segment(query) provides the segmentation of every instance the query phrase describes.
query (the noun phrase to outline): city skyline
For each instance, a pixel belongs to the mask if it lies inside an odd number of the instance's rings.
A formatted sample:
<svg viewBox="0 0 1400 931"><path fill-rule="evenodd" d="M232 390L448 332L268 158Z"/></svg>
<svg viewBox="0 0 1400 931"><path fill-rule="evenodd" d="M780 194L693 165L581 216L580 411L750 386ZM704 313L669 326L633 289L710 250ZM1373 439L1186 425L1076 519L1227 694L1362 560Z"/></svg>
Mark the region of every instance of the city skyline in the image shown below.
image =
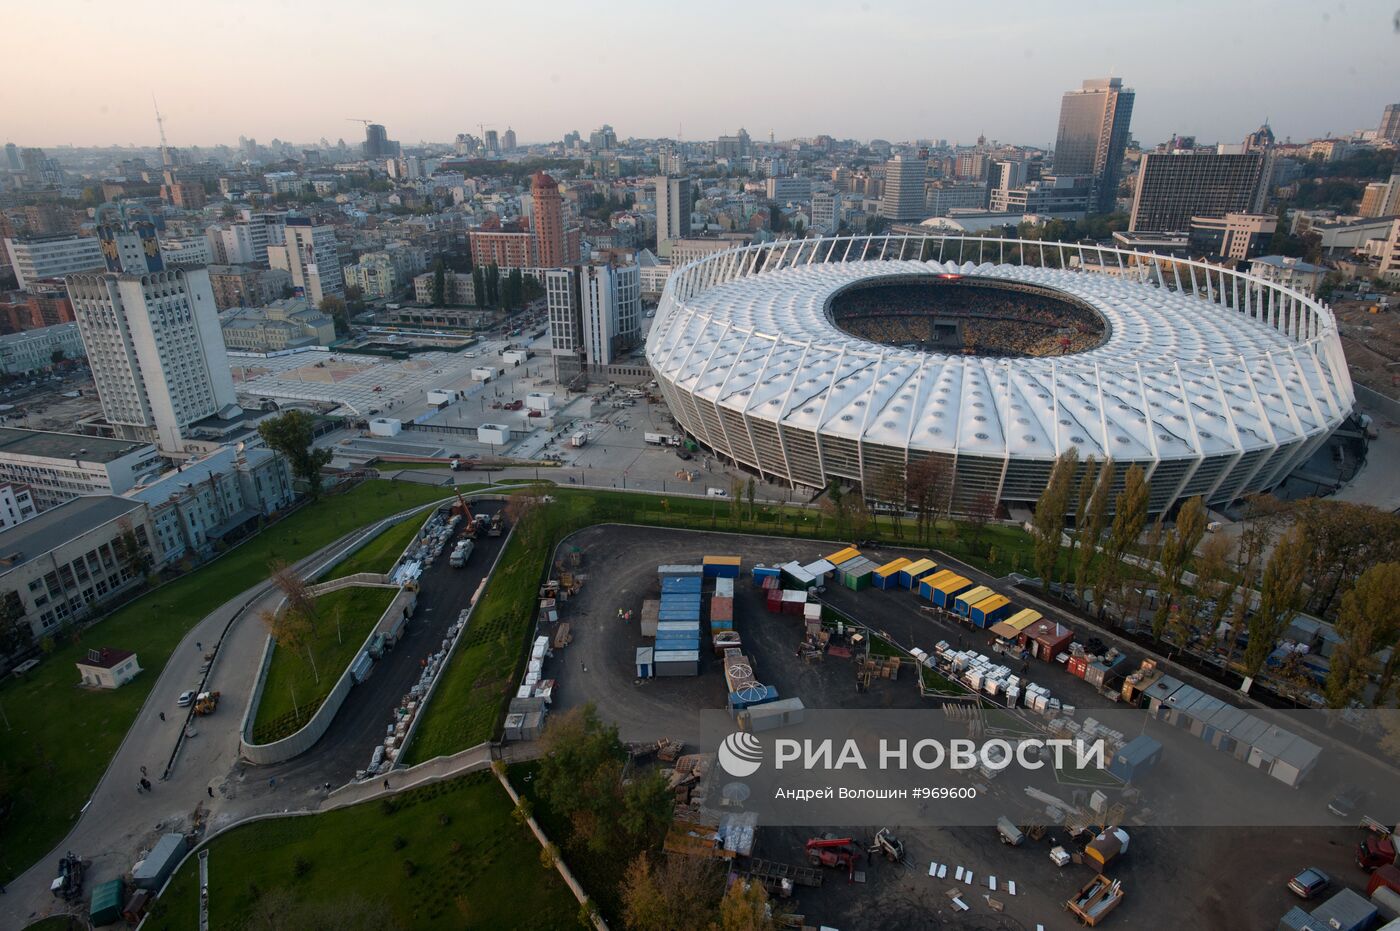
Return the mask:
<svg viewBox="0 0 1400 931"><path fill-rule="evenodd" d="M1072 19L1027 4L1004 7L995 22L968 11L890 2L754 8L724 1L707 7L707 18L726 24L725 41L703 42L705 31L672 30L690 20L682 13L625 3L609 9L607 46L601 54L580 55L577 39L597 27L596 13L552 2L540 8L557 28L524 59L509 42L473 46L465 74L453 29L431 30L409 42L384 46L381 31L360 28L378 9L360 0L343 5L332 20L309 7L287 8L256 0L234 12L192 9L173 19L145 0L136 0L136 15L95 28L85 5L63 1L12 13L13 72L45 75L46 93L27 94L13 81L0 90L7 140L37 146L157 145L151 93L159 100L171 146L232 144L240 134L261 139L360 141L363 129L351 119L371 118L405 143L449 142L457 133L512 126L523 144L557 141L568 131L613 124L620 137L710 139L744 125L757 140L830 134L839 138L973 142L980 133L1007 143L1047 146L1053 142L1060 94L1090 77L1118 76L1138 93L1132 135L1148 145L1177 133L1231 142L1270 117L1279 138L1301 139L1374 127L1399 90L1393 9L1376 0L1322 10L1306 3L1242 4L1223 10L1196 0L1167 9L1090 4ZM285 64L307 56L302 36L318 34L314 60L340 92L313 107L285 90ZM600 87L619 73L674 74L684 55L703 90L678 97L676 84L664 79L631 84L628 92L581 99L569 88ZM274 25L246 53L220 64L189 34L241 32L259 24ZM475 71L516 74L482 102L457 103L456 87ZM519 24L505 10L473 13L474 35L507 34ZM1304 62L1329 48L1348 52L1345 68L1326 70L1261 63ZM854 82L869 43L852 41L863 34L879 42L878 81ZM126 58L160 65L112 82L112 48L127 49ZM65 36L65 68L53 69L42 36ZM751 89L767 68L783 103ZM454 10L434 0L416 4L429 16L451 16ZM1190 46L1160 40L1204 21L1210 29L1192 28ZM441 93L402 94L407 75L421 88L439 88ZM692 43L682 49L654 38L685 34ZM888 86L912 89L898 99L881 94ZM69 102L55 115L53 100Z"/></svg>

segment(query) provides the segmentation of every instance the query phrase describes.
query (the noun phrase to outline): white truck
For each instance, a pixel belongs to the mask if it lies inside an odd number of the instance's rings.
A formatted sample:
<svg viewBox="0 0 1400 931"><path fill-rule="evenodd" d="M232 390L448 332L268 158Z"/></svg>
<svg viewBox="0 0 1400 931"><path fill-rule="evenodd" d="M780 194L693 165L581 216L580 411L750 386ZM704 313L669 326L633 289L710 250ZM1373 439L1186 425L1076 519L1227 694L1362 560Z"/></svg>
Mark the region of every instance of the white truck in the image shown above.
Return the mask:
<svg viewBox="0 0 1400 931"><path fill-rule="evenodd" d="M450 567L455 568L461 568L465 566L474 549L474 541L465 539L458 542L450 555L449 562Z"/></svg>
<svg viewBox="0 0 1400 931"><path fill-rule="evenodd" d="M664 434L647 432L643 434L645 442L652 445L661 445L673 447L679 447L682 441L680 435L670 434Z"/></svg>
<svg viewBox="0 0 1400 931"><path fill-rule="evenodd" d="M588 437L585 432L575 432L570 439L570 445L574 448L580 448L586 445Z"/></svg>

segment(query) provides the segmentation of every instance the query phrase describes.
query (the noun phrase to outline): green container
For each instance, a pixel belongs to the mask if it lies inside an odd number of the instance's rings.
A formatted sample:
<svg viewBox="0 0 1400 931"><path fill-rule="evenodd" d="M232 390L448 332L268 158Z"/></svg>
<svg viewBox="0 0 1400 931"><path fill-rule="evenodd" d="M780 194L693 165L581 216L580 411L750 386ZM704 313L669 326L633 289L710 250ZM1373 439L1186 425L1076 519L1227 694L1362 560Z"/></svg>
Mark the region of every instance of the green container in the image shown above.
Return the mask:
<svg viewBox="0 0 1400 931"><path fill-rule="evenodd" d="M124 890L122 880L115 879L94 887L90 901L90 923L95 926L107 925L120 921Z"/></svg>

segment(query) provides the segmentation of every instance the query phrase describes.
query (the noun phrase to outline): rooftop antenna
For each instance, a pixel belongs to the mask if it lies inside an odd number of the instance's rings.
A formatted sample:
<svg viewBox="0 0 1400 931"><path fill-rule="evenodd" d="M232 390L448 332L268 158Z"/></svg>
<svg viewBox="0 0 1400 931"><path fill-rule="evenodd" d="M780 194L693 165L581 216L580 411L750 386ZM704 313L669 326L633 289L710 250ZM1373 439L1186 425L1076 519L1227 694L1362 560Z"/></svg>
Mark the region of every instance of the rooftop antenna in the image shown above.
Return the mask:
<svg viewBox="0 0 1400 931"><path fill-rule="evenodd" d="M163 167L170 167L171 163L166 136L163 123L163 118L158 108L158 104L153 93L152 100L159 132L161 158Z"/></svg>

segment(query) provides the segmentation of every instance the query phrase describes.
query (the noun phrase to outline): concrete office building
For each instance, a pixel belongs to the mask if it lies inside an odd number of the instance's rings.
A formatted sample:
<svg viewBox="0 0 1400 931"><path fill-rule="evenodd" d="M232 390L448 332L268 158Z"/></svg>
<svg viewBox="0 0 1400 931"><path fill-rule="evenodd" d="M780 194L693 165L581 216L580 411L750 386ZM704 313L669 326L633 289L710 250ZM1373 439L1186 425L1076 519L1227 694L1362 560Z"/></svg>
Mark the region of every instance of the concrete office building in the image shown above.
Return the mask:
<svg viewBox="0 0 1400 931"><path fill-rule="evenodd" d="M1191 247L1198 253L1215 256L1235 261L1241 261L1255 257L1268 245L1277 227L1277 217L1266 214L1231 213L1221 217L1193 217L1190 222L1189 239Z"/></svg>
<svg viewBox="0 0 1400 931"><path fill-rule="evenodd" d="M20 289L27 290L36 280L65 276L69 274L103 268L105 263L102 245L95 236L57 235L53 236L5 238L5 248Z"/></svg>
<svg viewBox="0 0 1400 931"><path fill-rule="evenodd" d="M185 448L184 429L195 422L212 416L231 417L240 414L207 270L184 268L141 275L108 273L69 275L68 287L105 417L123 438L156 441L163 450L178 452Z"/></svg>
<svg viewBox="0 0 1400 931"><path fill-rule="evenodd" d="M451 305L474 305L476 301L474 281L472 274L444 271L444 303ZM414 298L417 303L430 306L436 306L433 291L436 275L432 270L416 276L413 280Z"/></svg>
<svg viewBox="0 0 1400 931"><path fill-rule="evenodd" d="M783 205L790 203L810 200L812 196L812 183L810 179L793 177L767 178L765 194L768 200Z"/></svg>
<svg viewBox="0 0 1400 931"><path fill-rule="evenodd" d="M1256 258L1250 264L1250 274L1259 279L1275 283L1281 286L1310 295L1315 294L1327 273L1327 268L1311 264L1294 257L1272 255Z"/></svg>
<svg viewBox="0 0 1400 931"><path fill-rule="evenodd" d="M53 634L63 626L96 616L104 605L143 583L148 570L159 566L152 548L145 503L115 496L93 495L74 499L0 532L0 599L17 602L21 620L28 624L34 640ZM127 547L120 541L127 536L136 543L136 553L145 566L127 557Z"/></svg>
<svg viewBox="0 0 1400 931"><path fill-rule="evenodd" d="M1400 173L1392 174L1388 181L1367 183L1358 211L1360 217L1371 218L1400 215Z"/></svg>
<svg viewBox="0 0 1400 931"><path fill-rule="evenodd" d="M0 427L0 481L22 484L30 488L37 507L42 510L82 495L119 494L128 490L143 478L158 472L162 461L156 447L149 443L83 435Z"/></svg>
<svg viewBox="0 0 1400 931"><path fill-rule="evenodd" d="M0 335L0 374L17 375L46 369L55 364L55 353L59 360L81 358L84 354L82 339L76 324L71 322L9 334Z"/></svg>
<svg viewBox="0 0 1400 931"><path fill-rule="evenodd" d="M1394 103L1386 106L1383 111L1382 118L1377 131L1377 138L1395 143L1400 143L1400 103Z"/></svg>
<svg viewBox="0 0 1400 931"><path fill-rule="evenodd" d="M881 216L891 220L920 220L928 216L925 189L927 170L925 161L909 156L899 155L886 162L884 191L879 210Z"/></svg>
<svg viewBox="0 0 1400 931"><path fill-rule="evenodd" d="M330 346L336 338L333 318L310 306L306 299L284 299L261 308L235 308L220 314L220 326L225 345L229 350L266 353L313 346Z"/></svg>
<svg viewBox="0 0 1400 931"><path fill-rule="evenodd" d="M209 265L207 269L217 308L221 311L235 307L249 307L262 306L282 297L285 289L291 287L291 274L283 269L264 269L240 265Z"/></svg>
<svg viewBox="0 0 1400 931"><path fill-rule="evenodd" d="M640 269L636 263L620 264L605 263L578 266L568 269L552 269L545 272L545 287L549 318L551 351L558 380L568 381L582 373L599 371L612 364L624 352L640 343Z"/></svg>
<svg viewBox="0 0 1400 931"><path fill-rule="evenodd" d="M1136 92L1123 86L1120 78L1084 80L1081 89L1067 92L1063 95L1054 155L1054 172L1061 176L1087 176L1093 179L1094 194L1090 206L1092 213L1110 213L1114 208Z"/></svg>
<svg viewBox="0 0 1400 931"><path fill-rule="evenodd" d="M206 230L206 238L209 242L211 262L219 264L250 264L268 266L268 246L285 244L285 215L277 213L249 214L242 220L223 226L212 226Z"/></svg>
<svg viewBox="0 0 1400 931"><path fill-rule="evenodd" d="M811 218L814 232L827 235L834 234L839 227L841 216L842 203L840 194L831 192L817 192L812 195Z"/></svg>
<svg viewBox="0 0 1400 931"><path fill-rule="evenodd" d="M1262 212L1266 196L1269 156L1263 151L1229 151L1230 146L1161 153L1144 153L1141 159L1129 227L1130 231L1187 232L1193 217L1222 217L1231 213L1257 214Z"/></svg>
<svg viewBox="0 0 1400 931"><path fill-rule="evenodd" d="M657 255L664 257L671 255L674 242L690 236L692 198L690 177L658 176L655 181Z"/></svg>
<svg viewBox="0 0 1400 931"><path fill-rule="evenodd" d="M307 218L288 218L284 229L285 243L281 245L268 245L267 258L271 267L285 270L290 274L292 287L318 305L327 295L344 296L344 280L337 241L333 227L326 225L315 225Z"/></svg>

